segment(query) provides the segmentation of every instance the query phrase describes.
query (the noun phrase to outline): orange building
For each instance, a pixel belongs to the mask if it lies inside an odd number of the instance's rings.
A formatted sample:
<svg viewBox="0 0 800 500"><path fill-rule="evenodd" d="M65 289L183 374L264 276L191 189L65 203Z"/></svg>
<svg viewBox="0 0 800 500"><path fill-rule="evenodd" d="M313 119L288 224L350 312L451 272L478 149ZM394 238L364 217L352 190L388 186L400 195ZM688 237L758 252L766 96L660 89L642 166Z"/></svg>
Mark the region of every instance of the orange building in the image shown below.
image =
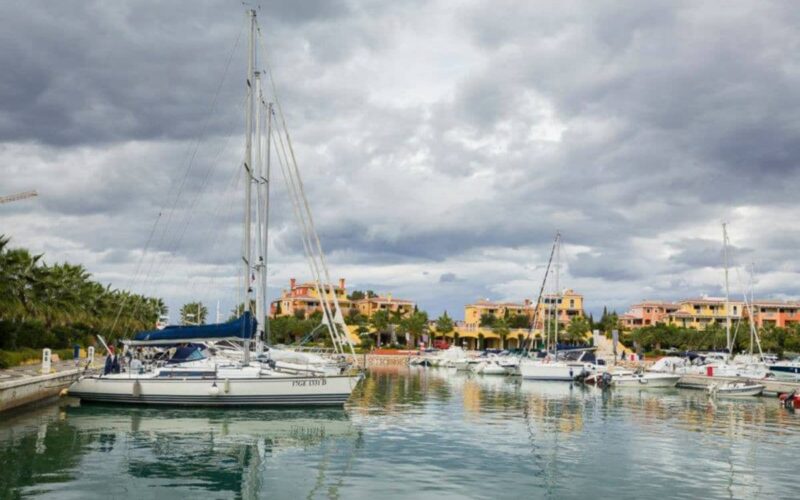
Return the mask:
<svg viewBox="0 0 800 500"><path fill-rule="evenodd" d="M630 329L634 329L661 323L666 323L669 315L677 312L680 308L680 304L671 302L659 301L645 301L633 305L629 311L620 316L620 322L623 327Z"/></svg>
<svg viewBox="0 0 800 500"><path fill-rule="evenodd" d="M800 323L800 302L764 301L756 301L753 305L753 315L755 325L760 328L764 326L770 325L778 327L785 327Z"/></svg>

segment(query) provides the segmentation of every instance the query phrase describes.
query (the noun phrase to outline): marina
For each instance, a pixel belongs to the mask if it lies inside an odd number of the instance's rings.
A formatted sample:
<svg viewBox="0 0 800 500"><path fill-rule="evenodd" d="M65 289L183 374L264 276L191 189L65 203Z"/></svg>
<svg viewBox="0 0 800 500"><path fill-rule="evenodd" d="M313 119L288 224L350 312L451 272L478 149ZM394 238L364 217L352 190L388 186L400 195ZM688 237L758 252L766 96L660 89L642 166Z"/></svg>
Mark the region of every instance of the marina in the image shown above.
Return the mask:
<svg viewBox="0 0 800 500"><path fill-rule="evenodd" d="M800 497L800 269L798 262L800 73L795 63L800 31L792 5L746 0L723 6L710 2L463 2L310 2L30 2L3 5L0 93L0 499L257 499L787 499Z"/></svg>
<svg viewBox="0 0 800 500"><path fill-rule="evenodd" d="M69 398L28 411L0 415L1 496L16 496L101 498L121 492L130 497L200 495L218 498L321 497L517 498L521 496L583 498L590 489L597 497L639 498L643 494L673 498L792 498L796 480L794 452L800 444L800 416L782 407L775 397L743 400L710 400L704 392L681 389L604 390L567 383L522 381L518 378L474 375L444 368L374 368L343 409L293 410L125 407L81 404Z"/></svg>

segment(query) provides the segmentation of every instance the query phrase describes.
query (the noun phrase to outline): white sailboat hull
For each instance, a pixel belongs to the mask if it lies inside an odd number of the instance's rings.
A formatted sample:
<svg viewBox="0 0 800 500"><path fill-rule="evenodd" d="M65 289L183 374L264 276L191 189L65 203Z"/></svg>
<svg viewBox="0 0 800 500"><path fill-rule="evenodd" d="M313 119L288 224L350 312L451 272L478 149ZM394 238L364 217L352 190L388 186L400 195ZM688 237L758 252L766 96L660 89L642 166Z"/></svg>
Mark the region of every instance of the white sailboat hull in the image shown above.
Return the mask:
<svg viewBox="0 0 800 500"><path fill-rule="evenodd" d="M70 386L67 393L84 401L149 405L218 406L343 406L361 377L355 376L228 378L198 378L114 377L89 376L81 378Z"/></svg>

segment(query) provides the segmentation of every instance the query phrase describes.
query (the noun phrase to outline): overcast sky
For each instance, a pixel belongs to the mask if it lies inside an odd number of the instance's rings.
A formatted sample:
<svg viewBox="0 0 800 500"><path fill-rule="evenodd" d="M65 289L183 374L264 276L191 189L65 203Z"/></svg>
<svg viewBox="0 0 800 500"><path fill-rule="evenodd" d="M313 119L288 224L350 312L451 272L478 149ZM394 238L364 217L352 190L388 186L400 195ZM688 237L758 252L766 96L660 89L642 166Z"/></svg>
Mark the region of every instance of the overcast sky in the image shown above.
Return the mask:
<svg viewBox="0 0 800 500"><path fill-rule="evenodd" d="M457 1L262 1L259 17L270 63L333 276L347 278L349 288L368 288L414 300L435 316L445 310L461 318L464 304L479 298L520 301L536 295L555 230L564 233L562 285L585 293L587 309L596 312L607 305L620 311L643 298L675 299L702 294L719 295L723 284L720 222L728 220L734 265L756 265L756 295L798 299L800 104L800 13L795 2L646 1ZM235 301L241 236L241 179L236 178L243 154L243 107L247 18L240 2L46 2L5 3L0 30L0 195L36 188L39 198L0 206L0 231L54 263L65 260L85 265L99 281L167 298L174 321L179 304L197 297L228 312ZM270 277L273 296L293 277L309 278L300 242L280 177L274 177ZM731 272L732 289L739 298L748 276L740 269Z"/></svg>

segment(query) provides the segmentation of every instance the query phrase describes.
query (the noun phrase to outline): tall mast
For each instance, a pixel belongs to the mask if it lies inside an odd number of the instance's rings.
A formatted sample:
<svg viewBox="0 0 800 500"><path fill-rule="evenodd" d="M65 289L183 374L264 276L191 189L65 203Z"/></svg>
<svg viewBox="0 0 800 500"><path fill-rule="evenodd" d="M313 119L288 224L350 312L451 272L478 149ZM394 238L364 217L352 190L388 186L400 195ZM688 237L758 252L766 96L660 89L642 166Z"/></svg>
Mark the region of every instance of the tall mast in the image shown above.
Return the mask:
<svg viewBox="0 0 800 500"><path fill-rule="evenodd" d="M723 222L722 224L723 236L723 252L724 266L725 288L725 308L726 330L727 356L730 360L732 347L731 344L731 321L730 314L729 291L729 277L728 248L727 223Z"/></svg>
<svg viewBox="0 0 800 500"><path fill-rule="evenodd" d="M557 232L556 262L555 267L555 287L556 291L555 296L555 331L554 335L555 343L555 359L558 360L558 347L559 315L559 310L561 293L559 280L560 276L560 233Z"/></svg>
<svg viewBox="0 0 800 500"><path fill-rule="evenodd" d="M263 271L264 261L262 204L264 200L262 194L263 190L261 184L263 175L262 154L261 106L262 98L260 71L255 71L254 75L255 81L255 158L254 168L256 187L256 238L257 260L255 268L256 274L256 314L257 322L256 345L256 353L261 354L263 350L265 307L265 296L263 292Z"/></svg>
<svg viewBox="0 0 800 500"><path fill-rule="evenodd" d="M270 181L272 124L273 106L271 102L267 106L267 122L266 145L266 163L264 171L263 188L265 206L263 212L264 219L263 222L263 256L264 260L262 268L262 290L267 316L269 315L269 303L267 299L267 275L269 233ZM270 326L268 318L264 318L265 339L268 345L271 343Z"/></svg>
<svg viewBox="0 0 800 500"><path fill-rule="evenodd" d="M251 258L252 254L251 243L251 227L252 223L251 200L252 182L253 178L252 171L252 145L253 123L253 110L254 96L253 87L255 60L255 46L256 14L255 10L250 10L250 29L247 72L246 81L247 101L245 113L246 129L245 157L244 162L245 191L243 267L244 274L243 299L244 299L243 310L245 314L250 312L251 277ZM249 340L244 341L244 360L245 364L249 363Z"/></svg>

